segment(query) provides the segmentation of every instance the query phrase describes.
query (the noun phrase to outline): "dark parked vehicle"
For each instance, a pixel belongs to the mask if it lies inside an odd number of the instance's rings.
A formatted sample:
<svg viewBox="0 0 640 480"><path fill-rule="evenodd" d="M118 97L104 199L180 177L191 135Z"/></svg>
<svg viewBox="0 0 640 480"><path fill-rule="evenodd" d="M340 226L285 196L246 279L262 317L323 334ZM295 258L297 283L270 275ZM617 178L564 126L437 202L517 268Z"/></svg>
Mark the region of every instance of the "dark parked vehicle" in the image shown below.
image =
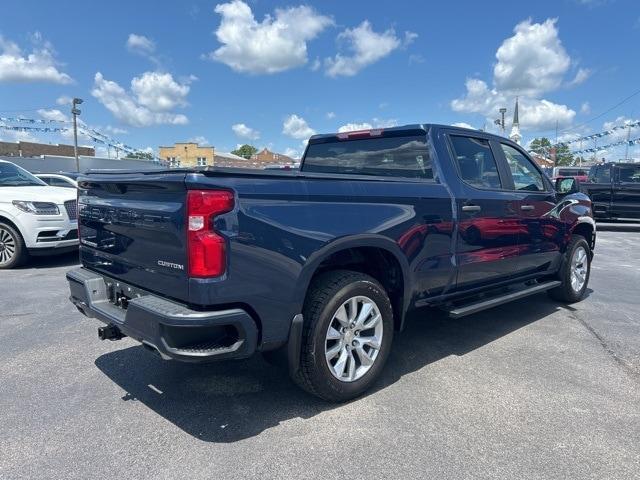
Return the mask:
<svg viewBox="0 0 640 480"><path fill-rule="evenodd" d="M587 183L580 184L580 189L590 197L593 203L594 215L596 219L640 219L640 163L605 163L591 167Z"/></svg>
<svg viewBox="0 0 640 480"><path fill-rule="evenodd" d="M99 338L115 340L129 335L163 358L194 362L246 357L261 351L270 359L285 361L294 380L307 391L331 401L344 401L363 393L379 376L390 350L394 331L402 330L408 310L427 305L447 311L451 317L459 317L545 290L562 302L577 302L585 296L596 234L589 197L576 191L575 179L563 179L560 194L522 148L507 139L477 131L436 125L413 125L395 128L312 136L298 172L203 168L132 173L118 172L90 174L79 179L79 220L82 267L67 273L73 303L83 313L107 324L99 329Z"/></svg>

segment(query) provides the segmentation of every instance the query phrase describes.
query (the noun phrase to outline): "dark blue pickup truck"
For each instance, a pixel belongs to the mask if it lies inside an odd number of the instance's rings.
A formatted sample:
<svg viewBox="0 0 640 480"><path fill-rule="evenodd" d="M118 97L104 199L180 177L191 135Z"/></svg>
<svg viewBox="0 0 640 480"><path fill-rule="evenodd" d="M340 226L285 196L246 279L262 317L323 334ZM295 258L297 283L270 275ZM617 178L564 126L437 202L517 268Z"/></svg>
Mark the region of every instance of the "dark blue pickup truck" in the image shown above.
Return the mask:
<svg viewBox="0 0 640 480"><path fill-rule="evenodd" d="M394 331L402 330L408 310L426 305L442 309L455 318L545 290L563 302L576 302L585 297L596 234L589 198L578 192L573 178L560 181L557 190L520 146L504 138L477 131L427 124L311 137L299 171L290 172L205 168L158 171L94 173L79 178L79 222L81 267L67 273L72 301L82 313L107 324L99 329L99 338L115 340L127 335L166 359L196 362L247 357L257 352L286 361L292 378L307 391L331 401L343 401L361 394L378 378L390 351Z"/></svg>

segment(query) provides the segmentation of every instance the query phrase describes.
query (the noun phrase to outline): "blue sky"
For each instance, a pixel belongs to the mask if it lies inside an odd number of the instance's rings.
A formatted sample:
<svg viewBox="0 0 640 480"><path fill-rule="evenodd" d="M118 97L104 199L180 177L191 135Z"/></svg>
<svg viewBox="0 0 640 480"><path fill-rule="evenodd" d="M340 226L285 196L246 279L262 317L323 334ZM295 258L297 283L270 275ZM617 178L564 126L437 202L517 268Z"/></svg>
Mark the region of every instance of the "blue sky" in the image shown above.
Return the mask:
<svg viewBox="0 0 640 480"><path fill-rule="evenodd" d="M0 26L0 116L58 119L68 117L67 97L83 97L82 119L90 127L140 149L198 138L226 152L245 142L293 154L300 153L309 134L351 128L424 122L459 123L492 130L499 106L506 106L510 117L516 94L522 99L521 122L525 142L536 135L554 136L557 121L561 140L600 131L640 117L640 95L601 115L640 87L640 2L617 0L568 0L517 2L331 1L304 3L295 0L269 1L97 2L75 1L43 2L24 0L4 5ZM22 138L68 143L68 135L17 132L0 129L0 138L11 140ZM607 151L601 155L620 156L620 148ZM631 155L640 157L640 146L634 146ZM633 138L640 137L640 128L631 130Z"/></svg>

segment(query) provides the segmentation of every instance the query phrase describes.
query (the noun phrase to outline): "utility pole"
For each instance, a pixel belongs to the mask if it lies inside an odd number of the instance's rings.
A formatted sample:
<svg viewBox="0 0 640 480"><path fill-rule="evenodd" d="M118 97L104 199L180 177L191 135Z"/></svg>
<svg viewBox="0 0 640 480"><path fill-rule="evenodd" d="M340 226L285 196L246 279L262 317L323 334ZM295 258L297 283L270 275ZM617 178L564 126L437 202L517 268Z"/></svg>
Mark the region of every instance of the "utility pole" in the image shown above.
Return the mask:
<svg viewBox="0 0 640 480"><path fill-rule="evenodd" d="M579 149L581 153L580 152L579 161L579 166L582 167L582 159L583 155L582 150L583 141L581 138L580 142L580 146Z"/></svg>
<svg viewBox="0 0 640 480"><path fill-rule="evenodd" d="M82 112L77 107L77 105L82 104L83 100L79 98L73 98L72 103L72 107L71 111L73 118L74 140L74 153L76 165L76 171L80 172L79 160L77 148L78 147L77 143L77 117Z"/></svg>

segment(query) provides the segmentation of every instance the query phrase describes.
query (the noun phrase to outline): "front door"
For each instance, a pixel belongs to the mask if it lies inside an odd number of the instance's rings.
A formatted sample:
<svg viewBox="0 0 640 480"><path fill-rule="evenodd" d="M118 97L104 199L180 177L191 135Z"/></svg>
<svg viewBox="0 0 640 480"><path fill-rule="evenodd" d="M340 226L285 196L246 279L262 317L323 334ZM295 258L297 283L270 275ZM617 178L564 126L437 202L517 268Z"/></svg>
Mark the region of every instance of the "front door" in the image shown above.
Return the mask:
<svg viewBox="0 0 640 480"><path fill-rule="evenodd" d="M482 286L510 279L516 272L519 253L518 239L523 227L517 208L516 195L508 187L505 169L499 167L494 149L499 148L495 142L480 135L455 133L449 136L457 173L462 181L457 183L455 195L458 213L458 226L456 247L457 279L457 290L464 290Z"/></svg>
<svg viewBox="0 0 640 480"><path fill-rule="evenodd" d="M533 275L550 271L555 271L561 258L561 248L566 227L562 223L560 215L556 208L556 194L550 182L546 181L542 172L521 148L517 145L505 142L500 142L500 161L505 160L512 181L510 186L513 190L516 200L514 206L520 218L520 226L518 243L519 247L519 258L516 272L518 276Z"/></svg>
<svg viewBox="0 0 640 480"><path fill-rule="evenodd" d="M628 165L620 165L616 168L618 174L614 184L613 192L612 209L619 218L631 218L636 219L640 218L640 165Z"/></svg>

